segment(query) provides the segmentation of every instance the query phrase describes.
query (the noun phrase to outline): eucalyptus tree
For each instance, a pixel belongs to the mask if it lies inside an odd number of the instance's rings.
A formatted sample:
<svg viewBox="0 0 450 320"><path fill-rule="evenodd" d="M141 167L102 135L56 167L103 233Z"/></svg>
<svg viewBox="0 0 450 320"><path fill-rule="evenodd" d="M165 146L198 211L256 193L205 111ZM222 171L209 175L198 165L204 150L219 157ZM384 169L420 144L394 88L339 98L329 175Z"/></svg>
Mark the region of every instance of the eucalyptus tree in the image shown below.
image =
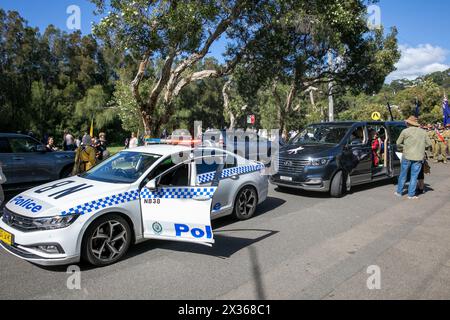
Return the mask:
<svg viewBox="0 0 450 320"><path fill-rule="evenodd" d="M219 1L213 0L191 0L181 1L157 0L153 1L143 0L90 0L96 5L98 13L104 15L100 23L94 26L94 33L108 43L113 43L120 53L134 57L137 62L136 74L130 85L134 99L138 107L145 130L157 135L161 125L169 121L175 111L173 102L183 89L191 83L208 78L216 78L229 75L244 55L260 29L265 27L260 24L259 16L266 6L270 6L272 1L226 0ZM197 70L198 65L209 53L213 44L220 41L227 46L227 57L224 64L217 68ZM148 77L153 77L154 82L148 93L144 95L140 88L141 84ZM149 75L148 69L157 71Z"/></svg>
<svg viewBox="0 0 450 320"><path fill-rule="evenodd" d="M331 83L335 92L344 91L350 89L355 92L361 91L372 93L380 90L388 74L395 70L394 64L401 58L398 50L395 27L385 36L382 28L371 30L366 22L367 5L374 1L352 0L288 0L279 2L279 6L265 18L271 21L264 23L269 26L259 38L251 44L250 50L253 54L246 55L237 69L235 77L239 83L239 87L243 95L252 97L260 90L272 90L277 102L278 126L286 134L286 119L295 110L299 110L298 97L314 87ZM328 58L333 57L333 63L329 65ZM283 90L287 85L289 90Z"/></svg>

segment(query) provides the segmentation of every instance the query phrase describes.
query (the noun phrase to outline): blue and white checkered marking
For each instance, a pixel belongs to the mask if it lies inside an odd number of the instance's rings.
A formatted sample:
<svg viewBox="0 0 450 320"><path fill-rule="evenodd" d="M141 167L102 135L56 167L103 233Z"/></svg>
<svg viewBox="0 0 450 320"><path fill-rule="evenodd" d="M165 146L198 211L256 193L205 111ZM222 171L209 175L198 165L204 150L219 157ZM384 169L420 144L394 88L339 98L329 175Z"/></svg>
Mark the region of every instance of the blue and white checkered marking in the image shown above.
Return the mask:
<svg viewBox="0 0 450 320"><path fill-rule="evenodd" d="M145 187L141 192L141 199L156 199L158 198L163 199L191 199L200 196L204 196L212 198L216 189L217 188L208 188L188 187L182 188L184 187L177 187L173 188L162 188L155 191L151 191Z"/></svg>
<svg viewBox="0 0 450 320"><path fill-rule="evenodd" d="M123 204L132 201L139 200L139 190L133 190L131 191L122 193L115 195L110 196L82 204L62 212L61 213L62 216L78 214L82 215L88 213L92 213L102 209L116 205Z"/></svg>
<svg viewBox="0 0 450 320"><path fill-rule="evenodd" d="M226 169L222 171L221 178L222 179L224 179L234 175L238 175L250 173L260 171L264 169L264 165L250 165L248 166L244 166ZM213 181L215 176L215 172L209 172L211 173L207 173L199 175L198 174L197 181L199 184L203 184L208 183Z"/></svg>

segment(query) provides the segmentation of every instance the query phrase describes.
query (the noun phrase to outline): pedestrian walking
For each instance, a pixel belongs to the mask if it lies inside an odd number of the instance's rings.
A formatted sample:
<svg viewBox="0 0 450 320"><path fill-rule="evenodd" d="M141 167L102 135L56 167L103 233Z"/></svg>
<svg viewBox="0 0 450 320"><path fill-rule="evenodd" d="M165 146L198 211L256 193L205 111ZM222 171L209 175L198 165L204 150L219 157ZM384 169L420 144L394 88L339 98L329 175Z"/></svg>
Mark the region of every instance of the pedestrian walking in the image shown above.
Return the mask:
<svg viewBox="0 0 450 320"><path fill-rule="evenodd" d="M133 132L131 136L131 139L129 141L129 149L132 149L138 147L138 140L135 133Z"/></svg>
<svg viewBox="0 0 450 320"><path fill-rule="evenodd" d="M410 181L408 191L408 199L417 199L416 192L418 181L418 177L421 171L424 159L425 159L425 150L432 144L426 132L420 128L417 118L412 116L406 120L408 128L402 131L397 141L397 146L403 153L401 165L401 172L397 189L396 195L400 197L403 196L403 192L406 182L409 170L410 170Z"/></svg>
<svg viewBox="0 0 450 320"><path fill-rule="evenodd" d="M75 144L75 140L72 134L66 129L64 132L63 141L63 150L66 151L74 151L76 148Z"/></svg>
<svg viewBox="0 0 450 320"><path fill-rule="evenodd" d="M85 172L92 168L96 162L96 151L91 145L91 137L87 134L83 136L81 145L76 151L75 160L75 164L73 169L72 174L75 175Z"/></svg>

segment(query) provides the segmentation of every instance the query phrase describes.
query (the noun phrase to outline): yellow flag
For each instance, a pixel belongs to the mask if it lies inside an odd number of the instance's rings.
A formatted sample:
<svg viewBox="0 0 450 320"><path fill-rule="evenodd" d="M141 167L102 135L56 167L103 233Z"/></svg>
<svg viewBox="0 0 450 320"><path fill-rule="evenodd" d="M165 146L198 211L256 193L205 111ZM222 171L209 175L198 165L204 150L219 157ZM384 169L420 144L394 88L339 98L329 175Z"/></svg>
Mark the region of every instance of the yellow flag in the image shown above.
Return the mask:
<svg viewBox="0 0 450 320"><path fill-rule="evenodd" d="M90 136L93 137L94 135L94 119L92 118L90 130Z"/></svg>

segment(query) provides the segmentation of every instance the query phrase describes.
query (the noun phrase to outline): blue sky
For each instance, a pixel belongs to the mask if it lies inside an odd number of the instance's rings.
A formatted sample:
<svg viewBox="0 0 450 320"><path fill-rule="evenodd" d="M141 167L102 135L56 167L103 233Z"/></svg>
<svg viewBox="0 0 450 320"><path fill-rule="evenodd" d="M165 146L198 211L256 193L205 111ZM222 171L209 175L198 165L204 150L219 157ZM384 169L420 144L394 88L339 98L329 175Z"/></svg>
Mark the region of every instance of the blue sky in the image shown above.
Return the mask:
<svg viewBox="0 0 450 320"><path fill-rule="evenodd" d="M381 11L381 22L387 28L395 25L399 30L399 41L402 52L402 58L397 66L399 70L390 76L389 80L406 77L413 78L429 72L444 70L450 66L450 1L444 0L381 0L379 4ZM69 31L66 26L66 21L69 15L66 11L67 7L74 4L81 8L81 29L84 34L90 33L91 27L91 22L100 20L93 13L94 7L88 0L0 0L0 8L8 10L17 10L28 21L30 26L36 26L43 30L49 24L53 24L62 29ZM220 58L225 43L221 42L212 47L211 55Z"/></svg>

